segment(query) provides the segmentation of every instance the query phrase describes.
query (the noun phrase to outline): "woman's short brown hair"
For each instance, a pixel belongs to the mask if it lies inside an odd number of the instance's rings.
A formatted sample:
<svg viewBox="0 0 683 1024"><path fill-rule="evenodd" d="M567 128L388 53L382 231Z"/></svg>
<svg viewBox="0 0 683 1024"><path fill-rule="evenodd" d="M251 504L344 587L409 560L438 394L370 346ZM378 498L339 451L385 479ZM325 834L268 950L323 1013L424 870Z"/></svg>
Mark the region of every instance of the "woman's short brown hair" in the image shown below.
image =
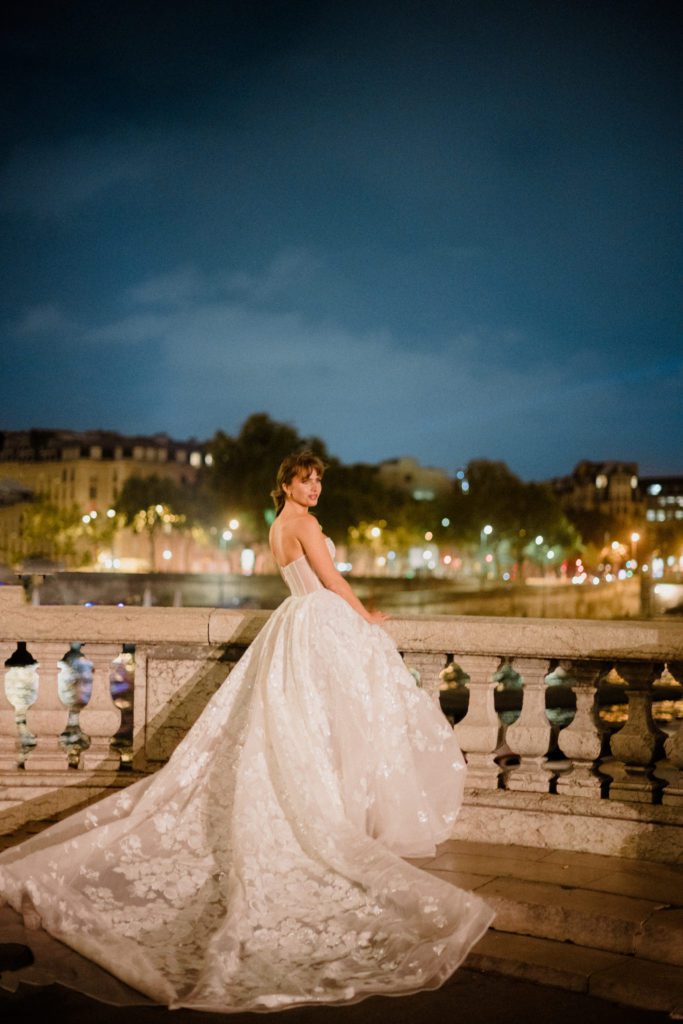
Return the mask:
<svg viewBox="0 0 683 1024"><path fill-rule="evenodd" d="M284 486L290 484L295 477L316 470L321 478L325 468L324 462L312 451L308 449L294 453L285 458L278 469L275 489L270 493L275 505L276 515L282 511L286 498Z"/></svg>

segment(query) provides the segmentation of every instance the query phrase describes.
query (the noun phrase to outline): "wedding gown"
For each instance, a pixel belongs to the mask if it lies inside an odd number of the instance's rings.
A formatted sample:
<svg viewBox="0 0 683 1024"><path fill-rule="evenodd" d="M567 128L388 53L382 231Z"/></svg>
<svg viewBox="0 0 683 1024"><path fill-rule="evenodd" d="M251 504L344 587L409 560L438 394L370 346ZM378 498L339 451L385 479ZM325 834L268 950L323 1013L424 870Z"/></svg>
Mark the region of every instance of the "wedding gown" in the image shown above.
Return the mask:
<svg viewBox="0 0 683 1024"><path fill-rule="evenodd" d="M275 612L162 769L0 855L0 894L18 911L30 901L46 931L160 1004L214 1011L274 1010L295 1005L352 1002L372 994L396 994L437 987L450 975L489 926L493 913L481 899L402 860L429 855L449 836L463 795L464 761L449 724L431 698L419 689L385 630L362 619L343 599L323 587L304 555L281 570L292 594Z"/></svg>

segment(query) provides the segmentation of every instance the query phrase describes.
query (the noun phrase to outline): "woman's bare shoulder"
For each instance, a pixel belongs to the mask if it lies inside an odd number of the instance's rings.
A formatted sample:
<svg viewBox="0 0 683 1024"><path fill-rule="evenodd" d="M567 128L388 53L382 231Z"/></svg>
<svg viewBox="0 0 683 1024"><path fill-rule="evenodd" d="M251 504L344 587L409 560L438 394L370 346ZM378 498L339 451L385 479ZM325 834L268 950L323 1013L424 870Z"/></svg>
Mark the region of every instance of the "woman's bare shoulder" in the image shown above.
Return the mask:
<svg viewBox="0 0 683 1024"><path fill-rule="evenodd" d="M298 535L305 536L316 536L322 532L322 526L313 515L300 516L296 525L298 530L301 531Z"/></svg>

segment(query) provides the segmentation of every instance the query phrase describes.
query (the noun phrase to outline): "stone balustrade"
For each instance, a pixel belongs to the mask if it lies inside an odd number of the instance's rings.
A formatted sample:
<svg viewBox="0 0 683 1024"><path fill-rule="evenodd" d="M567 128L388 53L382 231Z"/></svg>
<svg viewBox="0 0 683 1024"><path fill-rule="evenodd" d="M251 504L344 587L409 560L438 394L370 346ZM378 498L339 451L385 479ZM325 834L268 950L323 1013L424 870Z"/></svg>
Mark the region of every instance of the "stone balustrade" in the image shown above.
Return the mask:
<svg viewBox="0 0 683 1024"><path fill-rule="evenodd" d="M396 618L385 625L422 687L438 700L446 678L453 678L467 709L454 728L469 763L465 804L454 830L455 838L576 850L672 862L683 862L683 728L671 721L664 732L652 714L662 680L675 695L683 679L683 623L445 617ZM30 607L17 587L0 591L0 651L4 665L4 694L0 687L0 832L9 832L28 821L49 818L144 776L161 766L265 622L268 612L162 608ZM629 702L625 723L614 731L599 714L599 694L616 681ZM576 712L568 725L553 724L547 713L548 693L557 686L574 694ZM514 679L522 703L514 722L496 708L503 678Z"/></svg>

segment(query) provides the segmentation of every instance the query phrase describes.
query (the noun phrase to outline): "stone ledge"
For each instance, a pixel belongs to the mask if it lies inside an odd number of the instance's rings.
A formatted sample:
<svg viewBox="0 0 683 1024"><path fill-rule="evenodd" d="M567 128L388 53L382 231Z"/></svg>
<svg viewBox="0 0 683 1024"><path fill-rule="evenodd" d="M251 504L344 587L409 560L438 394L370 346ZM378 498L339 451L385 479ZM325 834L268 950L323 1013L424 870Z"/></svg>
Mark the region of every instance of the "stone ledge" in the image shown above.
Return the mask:
<svg viewBox="0 0 683 1024"><path fill-rule="evenodd" d="M627 955L634 952L635 939L642 927L662 905L650 901L576 888L565 888L544 883L505 877L500 877L480 887L476 892L497 911L493 927L498 931L534 936Z"/></svg>
<svg viewBox="0 0 683 1024"><path fill-rule="evenodd" d="M208 643L211 609L199 609L108 607L85 608L80 606L24 606L20 608L4 609L0 626L0 640L55 641L77 640L90 643L157 643L171 642Z"/></svg>
<svg viewBox="0 0 683 1024"><path fill-rule="evenodd" d="M400 617L389 621L384 627L403 651L436 653L450 652L481 656L507 655L540 658L622 660L683 660L683 627L682 623L458 616ZM59 641L78 638L84 642L148 643L179 642L219 644L230 643L251 643L271 613L262 611L201 608L161 608L54 606L18 605L16 595L12 594L3 604L0 641L32 640Z"/></svg>
<svg viewBox="0 0 683 1024"><path fill-rule="evenodd" d="M588 992L592 995L638 1008L669 1012L674 1019L680 1019L683 1014L683 968L636 958L628 958L625 963L618 963L593 973L589 980Z"/></svg>
<svg viewBox="0 0 683 1024"><path fill-rule="evenodd" d="M578 992L588 992L590 976L597 971L629 964L632 958L613 953L573 946L560 942L498 932L489 931L472 950L466 960L464 966L484 971L490 971Z"/></svg>
<svg viewBox="0 0 683 1024"><path fill-rule="evenodd" d="M683 1010L683 969L677 967L554 941L489 931L471 952L465 962L465 967L519 978L572 991L581 992L628 1006L670 1013L677 1019ZM549 1009L549 1021L553 1013Z"/></svg>
<svg viewBox="0 0 683 1024"><path fill-rule="evenodd" d="M432 651L466 652L471 655L498 655L514 653L518 656L546 658L625 660L678 660L683 653L683 623L555 619L535 619L502 617L434 616L392 619L385 627L401 649Z"/></svg>
<svg viewBox="0 0 683 1024"><path fill-rule="evenodd" d="M683 909L677 908L670 908L661 910L652 915L644 924L640 932L636 937L634 951L641 958L683 967Z"/></svg>
<svg viewBox="0 0 683 1024"><path fill-rule="evenodd" d="M440 846L435 857L421 859L417 865L451 880L462 888L476 888L495 878L508 878L550 884L564 889L573 888L646 900L664 906L683 907L683 868L673 865L564 850L551 851L523 846L500 846L456 840L451 840ZM457 881L460 877L474 880L471 884ZM652 921L659 916L655 911Z"/></svg>
<svg viewBox="0 0 683 1024"><path fill-rule="evenodd" d="M0 835L9 835L21 829L35 826L41 828L55 817L64 816L108 795L146 776L142 773L124 772L71 771L65 770L47 774L24 772L12 773L11 784L7 778L8 773L0 773L0 791L2 795L0 806ZM25 777L17 780L16 775Z"/></svg>
<svg viewBox="0 0 683 1024"><path fill-rule="evenodd" d="M591 853L624 858L683 865L683 832L680 808L635 804L604 800L589 801L579 797L565 797L548 794L525 794L500 790L466 792L463 808L453 830L451 838L502 845L510 844Z"/></svg>

